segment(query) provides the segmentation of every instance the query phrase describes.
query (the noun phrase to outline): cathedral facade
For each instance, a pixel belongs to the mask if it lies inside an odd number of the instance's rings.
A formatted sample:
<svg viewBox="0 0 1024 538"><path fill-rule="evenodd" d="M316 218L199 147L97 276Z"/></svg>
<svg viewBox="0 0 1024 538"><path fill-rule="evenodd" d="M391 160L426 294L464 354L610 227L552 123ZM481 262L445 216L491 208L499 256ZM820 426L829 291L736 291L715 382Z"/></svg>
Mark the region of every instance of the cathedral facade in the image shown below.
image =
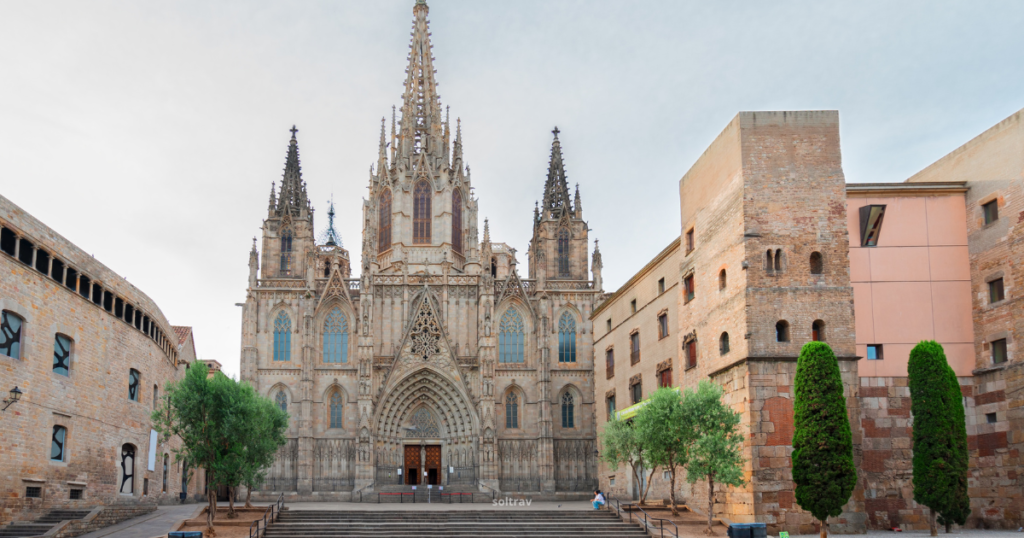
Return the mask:
<svg viewBox="0 0 1024 538"><path fill-rule="evenodd" d="M570 196L556 127L542 202L535 209L526 278L520 273L515 248L491 240L486 220L479 236L478 200L473 195L469 168L465 166L459 120L452 126L437 94L425 2L416 2L407 76L400 111L392 113L390 138L382 121L378 157L369 177L369 198L362 203L363 228L358 277L353 277L352 259L331 224L318 235L300 168L297 139L293 127L282 184L272 187L260 250L254 238L242 328L241 377L290 413L289 439L270 471L262 491L346 497L346 492L397 489L426 484L489 492L589 492L597 486L591 311L601 296L601 257L595 246L592 257L578 189Z"/></svg>

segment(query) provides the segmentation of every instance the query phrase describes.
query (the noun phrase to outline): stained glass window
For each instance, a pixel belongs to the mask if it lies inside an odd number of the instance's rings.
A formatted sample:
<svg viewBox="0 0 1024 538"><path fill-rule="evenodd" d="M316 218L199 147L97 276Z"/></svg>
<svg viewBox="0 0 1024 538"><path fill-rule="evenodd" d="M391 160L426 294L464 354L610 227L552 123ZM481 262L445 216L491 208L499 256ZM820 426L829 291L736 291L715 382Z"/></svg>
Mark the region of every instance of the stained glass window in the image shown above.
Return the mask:
<svg viewBox="0 0 1024 538"><path fill-rule="evenodd" d="M390 190L385 190L380 196L378 204L378 253L384 252L391 248L391 230L392 216L391 212L392 196Z"/></svg>
<svg viewBox="0 0 1024 538"><path fill-rule="evenodd" d="M440 436L439 427L431 412L426 407L422 407L413 414L411 419L412 429L407 430L407 436L412 437L417 437L436 438Z"/></svg>
<svg viewBox="0 0 1024 538"><path fill-rule="evenodd" d="M561 401L562 427L565 428L575 428L574 419L574 398L571 392L566 391L562 396Z"/></svg>
<svg viewBox="0 0 1024 538"><path fill-rule="evenodd" d="M566 277L570 276L569 260L570 244L570 234L568 230L564 228L559 230L557 238L557 251L558 273L560 277Z"/></svg>
<svg viewBox="0 0 1024 538"><path fill-rule="evenodd" d="M275 401L278 407L283 411L287 412L287 396L283 390L279 390L275 398Z"/></svg>
<svg viewBox="0 0 1024 538"><path fill-rule="evenodd" d="M323 333L323 359L324 363L347 363L347 355L349 331L346 317L339 308L334 308L325 319Z"/></svg>
<svg viewBox="0 0 1024 538"><path fill-rule="evenodd" d="M53 426L51 452L51 461L63 462L65 457L65 444L67 431L65 427L58 425Z"/></svg>
<svg viewBox="0 0 1024 538"><path fill-rule="evenodd" d="M574 317L568 312L564 312L561 317L559 323L559 334L558 361L564 363L569 363L576 362L576 323Z"/></svg>
<svg viewBox="0 0 1024 538"><path fill-rule="evenodd" d="M0 315L0 352L9 357L20 360L21 330L23 319L9 311L3 311Z"/></svg>
<svg viewBox="0 0 1024 538"><path fill-rule="evenodd" d="M140 372L134 369L130 369L129 376L129 399L133 401L139 401L140 377Z"/></svg>
<svg viewBox="0 0 1024 538"><path fill-rule="evenodd" d="M502 317L499 328L499 363L524 363L524 343L525 337L524 324L522 318L517 309L513 308L509 308Z"/></svg>
<svg viewBox="0 0 1024 538"><path fill-rule="evenodd" d="M280 311L274 322L274 336L273 361L290 361L290 348L291 326L290 318L284 311Z"/></svg>
<svg viewBox="0 0 1024 538"><path fill-rule="evenodd" d="M70 357L71 339L64 335L58 334L55 335L54 354L52 369L55 373L69 377Z"/></svg>
<svg viewBox="0 0 1024 538"><path fill-rule="evenodd" d="M506 416L506 428L515 429L519 427L518 422L518 412L519 406L517 393L510 391L506 397L505 407L506 406L505 412Z"/></svg>
<svg viewBox="0 0 1024 538"><path fill-rule="evenodd" d="M429 244L431 241L431 189L427 181L419 181L415 187L414 193L413 244Z"/></svg>
<svg viewBox="0 0 1024 538"><path fill-rule="evenodd" d="M332 393L330 400L330 428L342 428L343 410L343 404L341 392L336 390L336 391Z"/></svg>
<svg viewBox="0 0 1024 538"><path fill-rule="evenodd" d="M452 249L458 253L463 253L462 212L462 196L460 191L457 189L453 191L452 200Z"/></svg>

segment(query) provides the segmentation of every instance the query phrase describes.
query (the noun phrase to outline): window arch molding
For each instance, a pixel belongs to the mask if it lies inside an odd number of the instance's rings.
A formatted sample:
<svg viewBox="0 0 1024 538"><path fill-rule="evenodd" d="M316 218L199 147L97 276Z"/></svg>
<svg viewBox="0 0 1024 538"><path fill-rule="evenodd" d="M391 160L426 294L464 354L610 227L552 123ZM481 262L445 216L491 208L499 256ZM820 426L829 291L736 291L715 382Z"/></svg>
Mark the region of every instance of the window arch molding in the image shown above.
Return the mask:
<svg viewBox="0 0 1024 538"><path fill-rule="evenodd" d="M324 391L322 400L324 412L323 414L325 429L344 429L346 425L346 421L344 415L348 408L349 403L346 391L339 383L333 383Z"/></svg>
<svg viewBox="0 0 1024 538"><path fill-rule="evenodd" d="M292 406L294 402L292 393L289 387L283 383L280 382L273 385L267 392L265 396L275 403L274 404L280 408L280 395L283 394L285 402L286 412L292 413Z"/></svg>
<svg viewBox="0 0 1024 538"><path fill-rule="evenodd" d="M526 364L528 356L529 341L528 337L532 330L530 310L523 305L517 300L510 300L501 305L496 311L501 312L497 325L499 364Z"/></svg>

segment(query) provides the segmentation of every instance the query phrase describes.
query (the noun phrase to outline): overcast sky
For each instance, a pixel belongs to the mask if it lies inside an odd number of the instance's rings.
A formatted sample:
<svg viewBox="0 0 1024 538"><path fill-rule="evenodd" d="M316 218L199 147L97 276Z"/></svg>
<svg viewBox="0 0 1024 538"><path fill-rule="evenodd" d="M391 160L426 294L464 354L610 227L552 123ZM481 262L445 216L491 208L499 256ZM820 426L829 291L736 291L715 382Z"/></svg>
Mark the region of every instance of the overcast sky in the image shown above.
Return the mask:
<svg viewBox="0 0 1024 538"><path fill-rule="evenodd" d="M848 182L899 182L1024 106L1024 2L939 1L778 2L430 1L430 20L442 103L463 120L464 145L482 217L490 217L492 238L526 252L534 203L542 194L553 126L558 125L570 183L579 183L592 238L601 239L606 290L614 290L679 234L678 180L739 110L839 109L845 174ZM193 326L199 358L220 360L228 373L238 374L241 310L233 305L245 299L248 250L265 217L270 184L281 178L290 126L296 123L304 176L317 211L317 229L326 226L326 200L335 196L339 230L359 269L361 199L367 194L368 168L376 160L380 121L401 98L414 0L387 2L193 2L1 1L0 15L0 192L142 289L156 301L172 324Z"/></svg>

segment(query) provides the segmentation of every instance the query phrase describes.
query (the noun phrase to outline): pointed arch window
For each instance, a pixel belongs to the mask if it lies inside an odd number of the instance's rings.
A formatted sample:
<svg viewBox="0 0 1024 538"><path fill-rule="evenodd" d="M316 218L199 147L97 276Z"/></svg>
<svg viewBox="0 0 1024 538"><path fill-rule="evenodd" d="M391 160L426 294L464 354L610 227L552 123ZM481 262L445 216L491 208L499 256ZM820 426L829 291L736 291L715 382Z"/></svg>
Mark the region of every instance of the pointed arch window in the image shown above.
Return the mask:
<svg viewBox="0 0 1024 538"><path fill-rule="evenodd" d="M275 402L278 407L282 411L287 412L288 397L283 389L282 389L278 391L278 392L275 398Z"/></svg>
<svg viewBox="0 0 1024 538"><path fill-rule="evenodd" d="M517 309L513 308L509 308L504 314L501 319L499 330L499 363L524 363L524 345L525 335L524 324L521 316Z"/></svg>
<svg viewBox="0 0 1024 538"><path fill-rule="evenodd" d="M120 465L122 470L119 492L123 494L130 494L134 493L134 474L135 466L136 446L129 444L123 444L121 451L121 461Z"/></svg>
<svg viewBox="0 0 1024 538"><path fill-rule="evenodd" d="M323 334L323 363L347 363L347 355L349 335L347 320L346 316L339 308L335 307L327 316L324 323Z"/></svg>
<svg viewBox="0 0 1024 538"><path fill-rule="evenodd" d="M456 189L452 195L452 249L459 254L463 252L462 210L462 196L460 190Z"/></svg>
<svg viewBox="0 0 1024 538"><path fill-rule="evenodd" d="M280 272L285 275L290 274L292 249L292 240L293 238L291 229L285 229L282 233L280 239Z"/></svg>
<svg viewBox="0 0 1024 538"><path fill-rule="evenodd" d="M416 184L414 191L413 240L413 244L431 244L431 200L432 194L429 182L422 180Z"/></svg>
<svg viewBox="0 0 1024 538"><path fill-rule="evenodd" d="M561 363L576 363L576 325L575 318L567 311L561 315L559 322L559 337L558 360Z"/></svg>
<svg viewBox="0 0 1024 538"><path fill-rule="evenodd" d="M519 429L518 413L519 409L518 395L511 390L506 397L505 405L506 425L506 429Z"/></svg>
<svg viewBox="0 0 1024 538"><path fill-rule="evenodd" d="M274 334L273 361L290 361L290 349L291 323L290 318L284 311L280 311L274 322Z"/></svg>
<svg viewBox="0 0 1024 538"><path fill-rule="evenodd" d="M378 253L382 253L390 249L392 241L391 236L392 212L391 213L392 197L390 189L386 189L381 193L378 204Z"/></svg>
<svg viewBox="0 0 1024 538"><path fill-rule="evenodd" d="M335 390L332 394L330 400L330 428L343 428L343 402L340 390Z"/></svg>
<svg viewBox="0 0 1024 538"><path fill-rule="evenodd" d="M558 275L561 277L570 277L569 255L570 249L570 232L565 228L561 228L558 233L557 238L557 253Z"/></svg>
<svg viewBox="0 0 1024 538"><path fill-rule="evenodd" d="M575 404L574 397L571 392L567 391L562 395L561 404L562 428L575 428L575 417L574 412Z"/></svg>

